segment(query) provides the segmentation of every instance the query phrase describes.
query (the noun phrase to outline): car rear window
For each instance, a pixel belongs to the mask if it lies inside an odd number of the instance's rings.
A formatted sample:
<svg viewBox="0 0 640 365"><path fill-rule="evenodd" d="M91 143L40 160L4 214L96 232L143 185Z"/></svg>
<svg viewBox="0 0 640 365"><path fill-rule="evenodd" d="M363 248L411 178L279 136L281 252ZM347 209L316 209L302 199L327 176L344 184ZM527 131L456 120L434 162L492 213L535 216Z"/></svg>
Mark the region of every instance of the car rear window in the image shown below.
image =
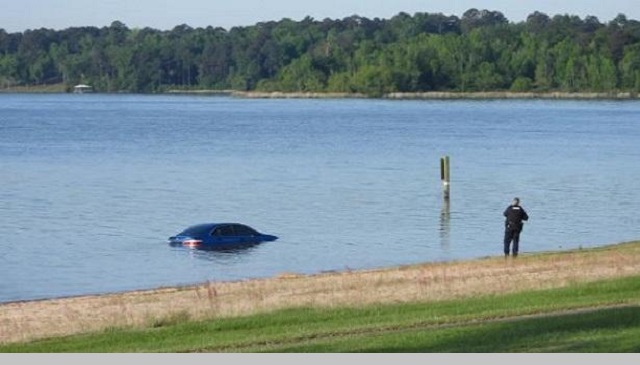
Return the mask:
<svg viewBox="0 0 640 365"><path fill-rule="evenodd" d="M258 233L253 229L249 227L242 225L234 225L233 227L236 235L254 235Z"/></svg>
<svg viewBox="0 0 640 365"><path fill-rule="evenodd" d="M212 227L209 225L196 225L198 226L193 226L186 229L180 235L199 236L208 234Z"/></svg>

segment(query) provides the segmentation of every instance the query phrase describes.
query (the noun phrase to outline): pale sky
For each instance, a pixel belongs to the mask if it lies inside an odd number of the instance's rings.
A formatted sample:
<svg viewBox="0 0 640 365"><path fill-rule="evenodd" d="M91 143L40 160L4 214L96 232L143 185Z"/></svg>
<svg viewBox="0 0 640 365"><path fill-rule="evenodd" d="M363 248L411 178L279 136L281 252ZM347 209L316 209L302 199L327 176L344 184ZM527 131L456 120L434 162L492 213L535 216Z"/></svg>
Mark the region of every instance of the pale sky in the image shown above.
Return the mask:
<svg viewBox="0 0 640 365"><path fill-rule="evenodd" d="M466 10L473 8L502 12L510 22L524 21L529 14L539 11L551 16L568 14L582 17L595 16L603 23L610 21L620 13L625 14L628 19L640 20L640 0L486 0L482 1L460 0L320 0L314 1L292 0L102 0L0 0L0 28L10 32L21 32L29 29L48 28L57 30L81 26L107 26L117 19L130 28L141 28L148 27L168 31L177 25L186 24L194 28L211 26L229 29L234 26L245 26L264 21L278 21L286 17L297 21L309 16L317 20L329 19L340 19L354 15L370 18L389 18L403 11L411 15L417 12L440 13L461 17Z"/></svg>

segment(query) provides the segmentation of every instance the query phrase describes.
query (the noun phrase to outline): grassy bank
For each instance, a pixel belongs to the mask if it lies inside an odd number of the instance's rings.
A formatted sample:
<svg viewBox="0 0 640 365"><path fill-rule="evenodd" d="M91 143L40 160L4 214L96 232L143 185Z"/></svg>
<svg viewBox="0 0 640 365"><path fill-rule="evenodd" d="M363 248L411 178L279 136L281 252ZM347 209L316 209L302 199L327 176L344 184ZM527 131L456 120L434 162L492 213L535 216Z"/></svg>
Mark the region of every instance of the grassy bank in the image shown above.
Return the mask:
<svg viewBox="0 0 640 365"><path fill-rule="evenodd" d="M184 317L167 318L166 321L144 329L110 329L94 334L55 338L27 343L0 346L1 352L318 352L569 352L638 352L640 346L640 276L582 284L575 284L565 288L525 292L506 295L492 295L430 303L414 303L371 305L359 308L297 308L237 318L191 321Z"/></svg>
<svg viewBox="0 0 640 365"><path fill-rule="evenodd" d="M605 308L589 315L606 317L618 315L620 309L611 306L639 304L639 292L635 286L640 274L640 241L593 249L524 255L513 261L497 257L449 263L430 263L377 270L354 271L316 275L283 274L273 278L232 282L209 282L198 285L104 295L0 304L0 342L5 344L0 351L98 351L270 351L269 344L287 344L273 351L316 351L333 351L333 347L360 337L390 336L397 339L415 330L424 336L441 331L475 331L484 326L502 326L496 319L511 319L520 324L520 316L580 309ZM559 314L570 323L582 317ZM351 347L351 351L371 351L375 348ZM335 336L339 343L324 345L325 340L330 342ZM444 324L455 324L454 328L440 327ZM624 308L635 315L634 307ZM98 342L113 347L100 348ZM334 351L350 351L337 346ZM121 343L118 338L130 339ZM140 344L130 338L139 338Z"/></svg>

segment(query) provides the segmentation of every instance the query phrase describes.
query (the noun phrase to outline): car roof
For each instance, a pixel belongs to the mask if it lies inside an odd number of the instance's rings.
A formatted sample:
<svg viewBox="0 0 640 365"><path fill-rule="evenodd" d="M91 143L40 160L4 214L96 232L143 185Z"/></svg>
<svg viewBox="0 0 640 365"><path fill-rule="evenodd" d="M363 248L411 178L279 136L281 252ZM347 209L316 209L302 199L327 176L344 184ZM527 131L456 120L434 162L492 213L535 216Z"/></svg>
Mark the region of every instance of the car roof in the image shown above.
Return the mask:
<svg viewBox="0 0 640 365"><path fill-rule="evenodd" d="M204 234L212 231L218 227L229 225L226 223L201 223L203 224L198 224L190 226L182 230L183 231L179 234L199 235Z"/></svg>
<svg viewBox="0 0 640 365"><path fill-rule="evenodd" d="M246 226L246 225L238 223L204 223L200 224L193 225L187 228L188 229L213 229L219 226L232 225L241 225Z"/></svg>

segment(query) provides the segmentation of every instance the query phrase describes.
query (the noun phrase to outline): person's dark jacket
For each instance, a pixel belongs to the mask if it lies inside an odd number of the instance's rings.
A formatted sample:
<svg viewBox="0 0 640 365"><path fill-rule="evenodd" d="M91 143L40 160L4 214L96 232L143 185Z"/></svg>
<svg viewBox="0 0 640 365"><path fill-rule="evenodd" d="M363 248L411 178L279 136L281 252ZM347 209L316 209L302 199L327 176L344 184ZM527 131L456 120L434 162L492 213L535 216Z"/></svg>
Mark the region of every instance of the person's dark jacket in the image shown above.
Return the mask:
<svg viewBox="0 0 640 365"><path fill-rule="evenodd" d="M523 226L523 221L527 221L529 217L525 210L521 206L517 205L511 205L507 207L503 214L506 218L505 225L507 229L511 229L521 231Z"/></svg>

